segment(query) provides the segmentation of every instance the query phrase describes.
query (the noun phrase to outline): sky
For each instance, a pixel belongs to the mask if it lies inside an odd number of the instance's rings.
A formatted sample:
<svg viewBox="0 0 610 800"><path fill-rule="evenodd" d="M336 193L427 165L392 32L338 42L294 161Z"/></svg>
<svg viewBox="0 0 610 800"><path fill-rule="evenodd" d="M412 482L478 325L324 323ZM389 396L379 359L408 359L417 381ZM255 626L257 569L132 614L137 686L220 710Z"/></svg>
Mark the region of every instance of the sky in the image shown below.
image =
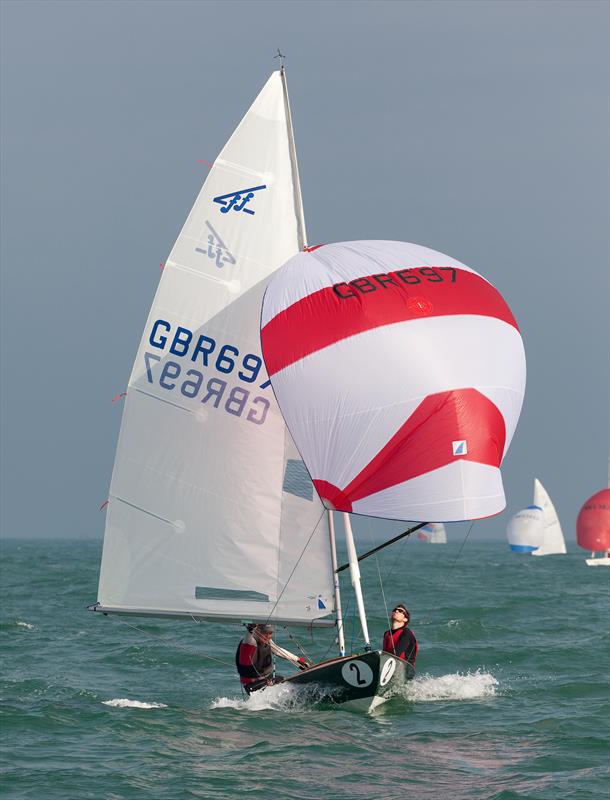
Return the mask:
<svg viewBox="0 0 610 800"><path fill-rule="evenodd" d="M472 538L502 538L509 515L531 502L535 476L541 480L555 502L568 542L573 541L576 515L584 500L606 484L610 434L609 194L610 4L604 1L348 2L163 2L1 1L1 130L1 536L100 538L121 413L112 398L124 390L163 264L208 171L203 160L212 162L278 62L272 58L279 46L285 54L309 243L375 238L413 241L445 252L483 273L505 297L519 323L526 349L528 380L522 417L502 469L508 505L503 515L476 523Z"/></svg>

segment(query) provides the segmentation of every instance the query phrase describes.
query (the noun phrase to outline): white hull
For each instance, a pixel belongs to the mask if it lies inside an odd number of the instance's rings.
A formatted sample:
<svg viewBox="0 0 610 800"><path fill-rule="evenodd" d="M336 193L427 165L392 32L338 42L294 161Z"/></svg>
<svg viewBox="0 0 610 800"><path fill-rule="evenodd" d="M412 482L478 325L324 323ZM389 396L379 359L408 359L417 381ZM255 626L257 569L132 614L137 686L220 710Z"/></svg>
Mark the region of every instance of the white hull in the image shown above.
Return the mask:
<svg viewBox="0 0 610 800"><path fill-rule="evenodd" d="M589 566L610 566L610 556L604 556L606 557L592 558L586 559L586 564Z"/></svg>

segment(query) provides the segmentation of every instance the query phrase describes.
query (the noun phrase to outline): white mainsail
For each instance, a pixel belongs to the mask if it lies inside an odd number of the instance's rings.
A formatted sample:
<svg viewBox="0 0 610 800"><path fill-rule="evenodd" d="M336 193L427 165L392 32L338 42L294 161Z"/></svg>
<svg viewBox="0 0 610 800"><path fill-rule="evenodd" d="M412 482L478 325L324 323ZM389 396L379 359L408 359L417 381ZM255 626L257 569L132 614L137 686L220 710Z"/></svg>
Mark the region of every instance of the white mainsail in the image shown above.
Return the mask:
<svg viewBox="0 0 610 800"><path fill-rule="evenodd" d="M269 276L304 245L304 228L285 77L281 71L274 72L218 157L167 260L130 377L111 484L99 587L97 610L218 620L262 620L308 624L333 612L333 584L328 519L279 411L261 356L259 330L261 301Z"/></svg>
<svg viewBox="0 0 610 800"><path fill-rule="evenodd" d="M544 527L543 540L541 546L531 553L537 556L555 554L566 554L566 549L565 542L558 516L551 500L545 489L539 480L535 478L534 487L534 505L542 509L544 517Z"/></svg>

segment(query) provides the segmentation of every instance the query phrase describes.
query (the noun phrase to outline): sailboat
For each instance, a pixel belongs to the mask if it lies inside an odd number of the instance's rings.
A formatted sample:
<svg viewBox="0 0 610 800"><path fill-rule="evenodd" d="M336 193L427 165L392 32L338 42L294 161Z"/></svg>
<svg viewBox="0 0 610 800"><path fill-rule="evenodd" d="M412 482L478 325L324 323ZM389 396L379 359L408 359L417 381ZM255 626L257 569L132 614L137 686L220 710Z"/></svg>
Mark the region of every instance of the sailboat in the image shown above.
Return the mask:
<svg viewBox="0 0 610 800"><path fill-rule="evenodd" d="M401 519L464 519L496 513L505 506L499 465L513 435L523 398L525 371L522 342L511 314L494 288L467 267L427 249L399 244L394 260L424 277L436 263L460 299L454 311L472 316L463 337L425 336L426 361L445 349L448 365L455 364L454 346L474 346L458 378L453 365L436 390L430 385L422 395L423 381L404 395L400 410L409 416L424 396L424 413L445 424L443 452L421 457L430 444L410 432L400 446L396 503L347 503L330 490L333 471L314 469L285 419L275 396L283 390L269 379L282 378L271 347L262 359L259 327L263 298L271 277L294 256L318 262L322 249L308 248L285 70L273 73L215 161L165 265L130 376L110 488L97 602L89 608L99 613L165 617L240 624L255 622L335 629L340 655L287 679L294 684L324 684L332 701L374 705L415 674L411 664L371 648L349 511ZM355 654L346 654L338 574L349 568L362 624L363 649ZM338 567L332 508L344 511L348 564ZM437 300L426 299L429 284L408 301L417 319ZM377 443L360 430L350 449L360 458ZM345 442L331 437L338 446L328 465L354 466L353 458L345 458ZM467 404L463 424L453 423L457 403ZM330 371L320 383L342 392ZM447 297L438 306L445 322L451 318ZM403 469L403 459L422 462L415 471Z"/></svg>
<svg viewBox="0 0 610 800"><path fill-rule="evenodd" d="M608 480L609 488L602 489L590 497L583 505L577 517L577 542L580 547L591 552L591 557L585 560L588 566L610 566L610 458L608 464ZM600 554L596 558L596 553Z"/></svg>
<svg viewBox="0 0 610 800"><path fill-rule="evenodd" d="M544 487L538 479L534 480L534 497L533 502L536 507L542 509L543 516L542 544L531 554L537 556L556 554L566 554L566 548L565 541L559 520L554 506L549 496Z"/></svg>
<svg viewBox="0 0 610 800"><path fill-rule="evenodd" d="M417 532L417 537L420 541L424 541L431 544L447 544L447 538L445 526L443 523L428 523Z"/></svg>
<svg viewBox="0 0 610 800"><path fill-rule="evenodd" d="M565 542L558 517L553 504L547 492L539 480L535 478L533 503L513 516L507 525L507 536L510 549L514 552L528 553L535 556L566 553Z"/></svg>

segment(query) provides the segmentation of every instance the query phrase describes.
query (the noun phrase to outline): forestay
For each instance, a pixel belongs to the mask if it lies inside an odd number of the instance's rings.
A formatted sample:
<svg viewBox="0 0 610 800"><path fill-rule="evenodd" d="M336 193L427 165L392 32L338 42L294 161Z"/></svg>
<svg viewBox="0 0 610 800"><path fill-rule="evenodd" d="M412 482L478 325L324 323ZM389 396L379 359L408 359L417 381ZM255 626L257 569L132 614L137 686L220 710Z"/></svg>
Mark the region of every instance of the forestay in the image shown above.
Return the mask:
<svg viewBox="0 0 610 800"><path fill-rule="evenodd" d="M260 352L259 327L261 302L268 277L303 245L299 192L283 74L274 72L215 162L165 265L130 378L111 485L98 598L100 610L232 620L263 619L308 623L332 612L333 594L327 517L277 407Z"/></svg>
<svg viewBox="0 0 610 800"><path fill-rule="evenodd" d="M506 505L499 466L509 446L521 409L525 385L525 359L521 336L509 307L490 283L467 266L439 252L414 244L390 241L359 241L320 246L295 256L272 278L264 298L262 321L262 351L284 417L324 503L330 508L385 518L446 521L480 518L498 513Z"/></svg>

